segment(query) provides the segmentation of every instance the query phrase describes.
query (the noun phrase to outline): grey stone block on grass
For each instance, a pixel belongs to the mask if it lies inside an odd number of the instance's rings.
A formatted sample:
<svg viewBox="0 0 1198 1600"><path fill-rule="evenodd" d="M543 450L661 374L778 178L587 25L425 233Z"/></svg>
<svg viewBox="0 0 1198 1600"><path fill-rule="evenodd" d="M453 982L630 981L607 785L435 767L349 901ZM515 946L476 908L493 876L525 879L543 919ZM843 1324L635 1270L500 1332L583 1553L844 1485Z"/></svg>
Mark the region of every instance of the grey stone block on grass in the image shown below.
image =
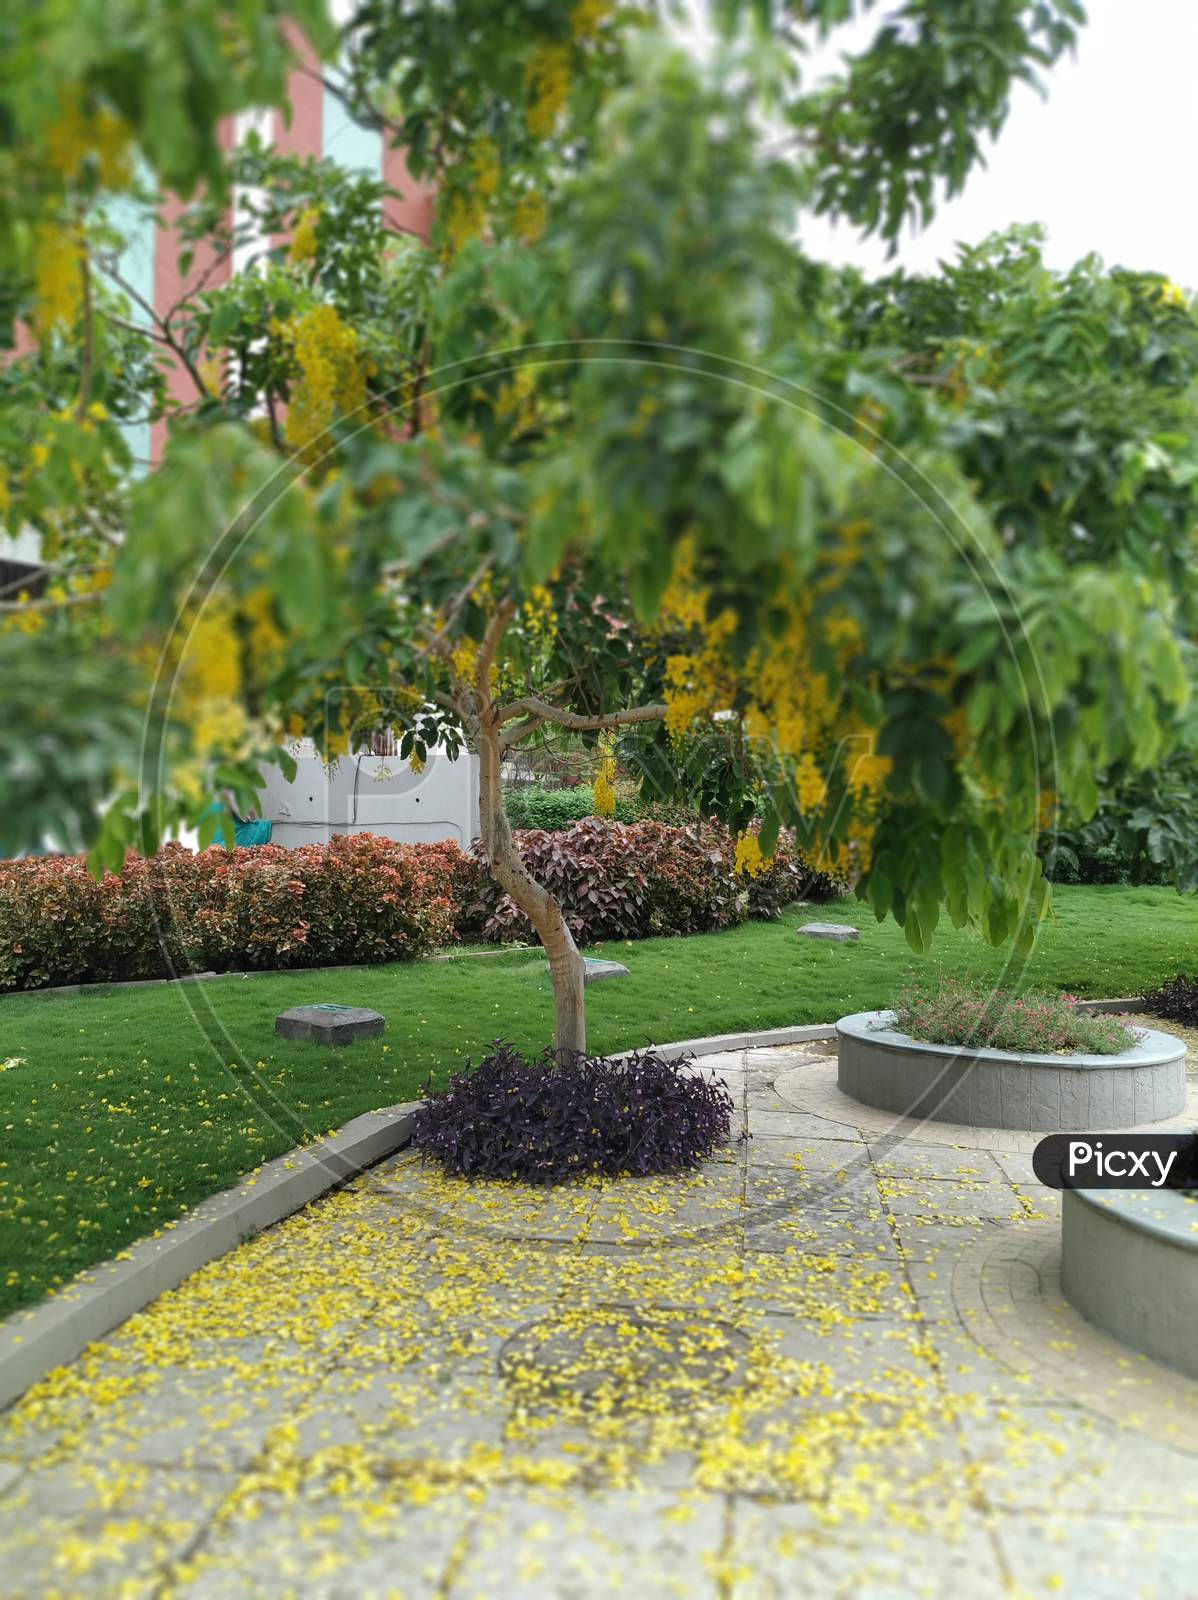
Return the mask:
<svg viewBox="0 0 1198 1600"><path fill-rule="evenodd" d="M594 958L584 958L584 982L589 983L628 975L629 969L620 963L610 960Z"/></svg>
<svg viewBox="0 0 1198 1600"><path fill-rule="evenodd" d="M797 929L798 934L814 938L831 940L837 942L856 942L860 937L858 928L845 925L830 924L812 921L801 925Z"/></svg>
<svg viewBox="0 0 1198 1600"><path fill-rule="evenodd" d="M276 1016L275 1033L282 1038L331 1046L342 1046L381 1035L385 1027L385 1018L377 1012L364 1008L322 1003L292 1008Z"/></svg>

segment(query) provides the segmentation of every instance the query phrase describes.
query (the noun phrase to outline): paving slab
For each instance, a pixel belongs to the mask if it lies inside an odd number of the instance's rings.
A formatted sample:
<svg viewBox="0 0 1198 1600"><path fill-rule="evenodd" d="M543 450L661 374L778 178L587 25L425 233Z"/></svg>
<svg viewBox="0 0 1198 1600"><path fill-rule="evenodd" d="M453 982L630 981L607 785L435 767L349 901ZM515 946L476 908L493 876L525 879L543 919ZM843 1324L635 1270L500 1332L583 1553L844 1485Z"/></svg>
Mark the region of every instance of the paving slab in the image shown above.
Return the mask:
<svg viewBox="0 0 1198 1600"><path fill-rule="evenodd" d="M1074 1588L1100 1597L1185 1594L1198 1511L1198 1384L1130 1355L1084 1322L1059 1295L1057 1197L1035 1187L1019 1147L935 1136L828 1094L830 1066L794 1044L754 1053L734 1041L708 1061L737 1091L731 1142L696 1172L671 1179L586 1181L556 1191L459 1181L402 1152L202 1268L0 1414L0 1594L350 1599L372 1596L600 1600L615 1592L735 1600L1041 1595Z"/></svg>

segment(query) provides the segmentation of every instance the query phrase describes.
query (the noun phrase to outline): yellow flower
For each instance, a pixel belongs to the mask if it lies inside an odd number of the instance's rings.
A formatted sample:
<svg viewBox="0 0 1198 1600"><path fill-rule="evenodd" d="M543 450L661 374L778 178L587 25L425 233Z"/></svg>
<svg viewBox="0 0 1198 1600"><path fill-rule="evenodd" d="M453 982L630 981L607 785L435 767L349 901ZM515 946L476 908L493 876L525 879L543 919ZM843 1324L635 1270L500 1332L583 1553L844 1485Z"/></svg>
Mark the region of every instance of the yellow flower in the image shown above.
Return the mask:
<svg viewBox="0 0 1198 1600"><path fill-rule="evenodd" d="M826 798L827 790L825 781L818 769L812 756L808 752L799 760L796 772L796 788L801 808L806 812L818 810Z"/></svg>
<svg viewBox="0 0 1198 1600"><path fill-rule="evenodd" d="M546 215L545 201L540 194L528 193L521 196L515 207L512 219L513 230L519 236L529 242L534 242L540 237L544 230Z"/></svg>
<svg viewBox="0 0 1198 1600"><path fill-rule="evenodd" d="M475 144L473 154L473 169L477 193L485 200L493 197L499 188L502 171L500 163L498 149L494 141L488 137L483 137Z"/></svg>
<svg viewBox="0 0 1198 1600"><path fill-rule="evenodd" d="M770 868L773 858L763 856L758 837L755 833L746 831L739 833L736 840L735 861L735 871L738 876L757 877Z"/></svg>
<svg viewBox="0 0 1198 1600"><path fill-rule="evenodd" d="M41 337L47 337L60 328L72 328L78 321L82 304L82 270L84 258L83 245L77 230L54 223L41 223L36 227L34 239L34 291L35 297L34 328Z"/></svg>
<svg viewBox="0 0 1198 1600"><path fill-rule="evenodd" d="M577 0L570 14L571 31L575 38L581 40L593 38L597 34L602 23L611 10L611 0Z"/></svg>
<svg viewBox="0 0 1198 1600"><path fill-rule="evenodd" d="M287 421L287 439L302 451L318 443L338 413L351 417L365 402L365 374L356 330L342 322L335 307L323 303L302 314L293 314L284 326L284 337L290 345L301 378L291 397Z"/></svg>
<svg viewBox="0 0 1198 1600"><path fill-rule="evenodd" d="M473 686L477 682L479 653L477 644L469 638L462 638L454 648L450 655L450 664L456 676Z"/></svg>
<svg viewBox="0 0 1198 1600"><path fill-rule="evenodd" d="M617 772L616 760L609 750L602 758L593 785L593 793L595 812L599 817L614 818L617 798L614 786Z"/></svg>
<svg viewBox="0 0 1198 1600"><path fill-rule="evenodd" d="M131 127L121 116L103 107L85 109L79 89L73 88L64 96L62 113L46 130L46 160L51 169L67 182L77 181L87 163L94 163L97 178L102 188L125 188L130 178Z"/></svg>
<svg viewBox="0 0 1198 1600"><path fill-rule="evenodd" d="M296 223L288 253L289 260L296 265L312 260L316 256L318 228L321 216L321 208L309 207L302 211Z"/></svg>
<svg viewBox="0 0 1198 1600"><path fill-rule="evenodd" d="M542 42L533 49L526 64L525 79L531 93L526 119L529 130L535 137L544 138L551 134L568 99L571 85L570 50L562 44Z"/></svg>
<svg viewBox="0 0 1198 1600"><path fill-rule="evenodd" d="M541 639L550 639L557 634L557 618L553 603L551 592L543 586L537 585L530 590L529 598L525 603L523 609L524 625L527 632L531 637Z"/></svg>
<svg viewBox="0 0 1198 1600"><path fill-rule="evenodd" d="M42 630L46 624L45 613L33 605L28 591L22 590L17 597L18 609L7 613L5 625L8 630L32 635Z"/></svg>

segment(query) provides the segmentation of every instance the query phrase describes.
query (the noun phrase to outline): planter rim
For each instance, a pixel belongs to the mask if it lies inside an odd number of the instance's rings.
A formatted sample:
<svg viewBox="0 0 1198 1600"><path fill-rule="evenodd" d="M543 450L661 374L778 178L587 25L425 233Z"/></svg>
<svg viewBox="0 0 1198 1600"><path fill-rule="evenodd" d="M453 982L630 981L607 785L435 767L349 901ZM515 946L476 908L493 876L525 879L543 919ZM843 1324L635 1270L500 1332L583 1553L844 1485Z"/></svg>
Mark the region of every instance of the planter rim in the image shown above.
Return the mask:
<svg viewBox="0 0 1198 1600"><path fill-rule="evenodd" d="M1198 1199L1191 1200L1184 1193L1174 1190L1153 1191L1084 1189L1066 1187L1063 1197L1074 1199L1105 1215L1109 1215L1133 1231L1150 1235L1184 1251L1198 1255Z"/></svg>
<svg viewBox="0 0 1198 1600"><path fill-rule="evenodd" d="M1185 1042L1175 1036L1153 1029L1138 1030L1144 1035L1132 1049L1115 1055L1026 1053L1004 1051L992 1048L940 1044L918 1041L886 1024L893 1021L895 1014L891 1009L856 1013L840 1018L836 1024L837 1034L898 1050L1002 1064L1050 1065L1055 1067L1093 1070L1158 1066L1178 1059L1186 1054Z"/></svg>

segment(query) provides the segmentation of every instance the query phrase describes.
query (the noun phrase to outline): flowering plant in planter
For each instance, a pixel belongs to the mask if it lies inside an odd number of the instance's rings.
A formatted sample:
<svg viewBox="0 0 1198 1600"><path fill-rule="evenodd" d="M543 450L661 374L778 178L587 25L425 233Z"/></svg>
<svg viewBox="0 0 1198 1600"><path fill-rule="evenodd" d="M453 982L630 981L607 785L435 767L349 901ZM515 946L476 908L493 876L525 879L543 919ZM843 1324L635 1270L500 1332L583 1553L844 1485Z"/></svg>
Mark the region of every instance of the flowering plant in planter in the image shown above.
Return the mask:
<svg viewBox="0 0 1198 1600"><path fill-rule="evenodd" d="M968 1045L1021 1053L1117 1055L1134 1047L1138 1034L1115 1017L1091 1015L1079 1009L1077 997L1052 991L1030 991L1023 994L944 977L931 986L911 986L896 998L894 1027L913 1039L927 1043Z"/></svg>

